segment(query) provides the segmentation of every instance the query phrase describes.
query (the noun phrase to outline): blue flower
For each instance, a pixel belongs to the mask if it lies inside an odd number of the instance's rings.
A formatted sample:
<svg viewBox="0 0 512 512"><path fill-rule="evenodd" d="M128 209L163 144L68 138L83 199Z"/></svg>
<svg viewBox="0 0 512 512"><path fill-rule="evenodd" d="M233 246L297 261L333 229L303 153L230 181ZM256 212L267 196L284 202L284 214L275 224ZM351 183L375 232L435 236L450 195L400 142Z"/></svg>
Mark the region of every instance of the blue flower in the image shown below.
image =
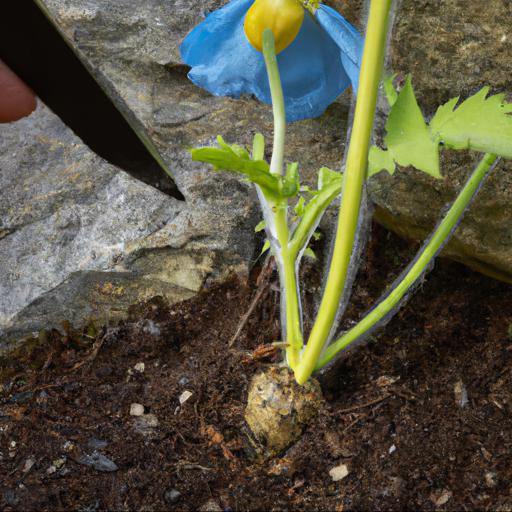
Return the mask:
<svg viewBox="0 0 512 512"><path fill-rule="evenodd" d="M257 38L261 33L254 32L267 25L274 33L284 94L287 120L294 121L320 116L331 103L351 84L356 92L363 49L363 37L343 17L330 7L321 4L315 9L306 9L301 0L232 0L222 8L212 13L189 33L183 42L181 48L182 59L191 69L188 76L193 83L215 95L238 98L243 94L253 94L262 102L271 104L271 95L263 55L259 50ZM303 17L298 10L303 9Z"/></svg>

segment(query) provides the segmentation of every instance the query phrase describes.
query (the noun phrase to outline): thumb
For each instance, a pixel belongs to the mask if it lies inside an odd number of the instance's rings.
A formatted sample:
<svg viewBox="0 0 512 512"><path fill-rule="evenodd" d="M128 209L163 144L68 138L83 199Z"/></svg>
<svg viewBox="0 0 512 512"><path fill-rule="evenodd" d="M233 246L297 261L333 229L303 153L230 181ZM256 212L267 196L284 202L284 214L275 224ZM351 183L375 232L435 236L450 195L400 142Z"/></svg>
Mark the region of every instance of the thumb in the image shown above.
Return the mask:
<svg viewBox="0 0 512 512"><path fill-rule="evenodd" d="M0 123L5 123L15 121L27 116L34 111L37 105L37 101L35 95L31 89L20 80L6 65L1 59L0 62Z"/></svg>

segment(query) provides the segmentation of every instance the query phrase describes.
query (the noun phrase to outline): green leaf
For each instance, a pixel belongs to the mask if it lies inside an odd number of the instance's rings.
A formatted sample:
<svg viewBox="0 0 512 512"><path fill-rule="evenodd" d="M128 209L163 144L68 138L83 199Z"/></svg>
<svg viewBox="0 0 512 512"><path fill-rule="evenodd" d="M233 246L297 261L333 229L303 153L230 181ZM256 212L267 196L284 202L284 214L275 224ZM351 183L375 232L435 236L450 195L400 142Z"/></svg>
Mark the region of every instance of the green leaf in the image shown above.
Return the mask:
<svg viewBox="0 0 512 512"><path fill-rule="evenodd" d="M417 102L411 82L412 77L408 76L405 84L391 110L386 125L387 134L384 140L395 162L402 166L412 166L437 178L441 178L439 162L439 151L438 142L431 137L431 133L425 121Z"/></svg>
<svg viewBox="0 0 512 512"><path fill-rule="evenodd" d="M398 94L393 84L397 74L393 74L388 76L384 78L383 83L384 89L386 96L388 102L391 108L395 103L398 98Z"/></svg>
<svg viewBox="0 0 512 512"><path fill-rule="evenodd" d="M295 213L297 217L301 217L304 213L305 207L305 198L301 196L298 201L294 208Z"/></svg>
<svg viewBox="0 0 512 512"><path fill-rule="evenodd" d="M389 151L380 149L376 146L371 146L369 153L368 178L369 178L383 170L385 170L391 175L393 175L396 169L396 167L392 153Z"/></svg>
<svg viewBox="0 0 512 512"><path fill-rule="evenodd" d="M280 189L282 196L287 197L292 197L297 195L299 191L300 187L300 181L298 169L298 163L295 162L287 165L287 167L285 175L281 182L282 184Z"/></svg>
<svg viewBox="0 0 512 512"><path fill-rule="evenodd" d="M488 97L489 87L484 87L474 95L464 101L456 108L459 98L454 98L439 108L430 124L430 128L434 138L443 142L448 147L454 149L469 149L477 151L491 153L507 158L512 158L512 104L504 102L505 94L499 94Z"/></svg>
<svg viewBox="0 0 512 512"><path fill-rule="evenodd" d="M307 247L304 252L304 256L313 260L317 260L317 257L314 251L309 247Z"/></svg>
<svg viewBox="0 0 512 512"><path fill-rule="evenodd" d="M336 182L341 181L343 177L343 173L336 172L326 167L322 167L319 171L318 176L318 191L320 191L326 187Z"/></svg>
<svg viewBox="0 0 512 512"><path fill-rule="evenodd" d="M220 148L199 148L191 150L192 160L212 164L217 171L226 171L238 173L243 175L252 182L260 186L265 193L271 197L277 198L281 197L282 181L281 177L275 176L269 173L270 168L267 162L263 160L252 160L249 155L246 149L237 145L228 145L220 135L217 139Z"/></svg>
<svg viewBox="0 0 512 512"><path fill-rule="evenodd" d="M263 231L266 227L266 222L267 221L263 220L259 222L255 228L255 232L257 233Z"/></svg>
<svg viewBox="0 0 512 512"><path fill-rule="evenodd" d="M271 247L270 242L269 240L266 240L260 253L260 257L261 256L267 252Z"/></svg>

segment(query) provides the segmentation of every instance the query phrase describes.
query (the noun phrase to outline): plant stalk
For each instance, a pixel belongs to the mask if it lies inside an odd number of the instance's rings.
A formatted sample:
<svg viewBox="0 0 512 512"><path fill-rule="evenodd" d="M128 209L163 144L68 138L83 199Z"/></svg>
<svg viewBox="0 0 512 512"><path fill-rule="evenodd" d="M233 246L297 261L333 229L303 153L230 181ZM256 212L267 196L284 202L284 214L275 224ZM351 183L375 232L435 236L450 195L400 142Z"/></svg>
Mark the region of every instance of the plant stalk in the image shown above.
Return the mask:
<svg viewBox="0 0 512 512"><path fill-rule="evenodd" d="M485 154L464 187L459 194L448 212L435 231L429 242L422 250L416 261L391 293L373 309L357 324L327 348L317 364L315 370L319 370L330 362L336 355L371 329L397 306L409 290L422 275L427 266L435 257L450 235L478 190L482 182L498 159L497 155Z"/></svg>
<svg viewBox="0 0 512 512"><path fill-rule="evenodd" d="M319 311L300 363L295 370L295 378L299 384L304 384L312 373L331 332L345 287L358 224L364 184L367 174L367 161L373 126L379 87L383 68L392 0L371 0L360 78L358 94L350 143L346 162L337 232L329 273Z"/></svg>
<svg viewBox="0 0 512 512"><path fill-rule="evenodd" d="M267 71L271 93L274 121L274 135L273 152L271 161L270 172L274 174L284 175L284 154L286 127L286 121L284 97L275 48L275 41L272 29L266 28L263 34L263 53Z"/></svg>
<svg viewBox="0 0 512 512"><path fill-rule="evenodd" d="M282 329L286 336L287 347L286 352L288 364L292 369L296 367L303 344L300 313L300 301L297 284L294 252L289 249L290 235L288 220L288 199L283 199L270 205L274 216L276 234L279 244L279 255L276 255L279 265L281 284L284 293L285 325ZM271 29L265 29L263 36L263 52L271 91L274 119L274 139L273 152L270 169L271 174L284 175L284 154L286 123L285 107L284 98L276 53L274 36Z"/></svg>

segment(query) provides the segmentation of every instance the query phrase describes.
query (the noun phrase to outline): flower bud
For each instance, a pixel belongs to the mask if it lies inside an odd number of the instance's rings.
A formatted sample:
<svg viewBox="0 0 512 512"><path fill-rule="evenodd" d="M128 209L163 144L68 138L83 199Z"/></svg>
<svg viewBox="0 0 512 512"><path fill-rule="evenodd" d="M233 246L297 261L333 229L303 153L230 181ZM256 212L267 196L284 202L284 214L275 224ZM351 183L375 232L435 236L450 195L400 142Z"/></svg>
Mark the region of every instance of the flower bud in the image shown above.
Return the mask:
<svg viewBox="0 0 512 512"><path fill-rule="evenodd" d="M305 10L302 4L299 0L256 0L247 13L244 23L244 28L245 34L252 46L256 49L261 52L263 41L262 42L263 31L268 28L272 30L275 40L277 54L281 52L289 46L296 38L301 28L305 14Z"/></svg>

